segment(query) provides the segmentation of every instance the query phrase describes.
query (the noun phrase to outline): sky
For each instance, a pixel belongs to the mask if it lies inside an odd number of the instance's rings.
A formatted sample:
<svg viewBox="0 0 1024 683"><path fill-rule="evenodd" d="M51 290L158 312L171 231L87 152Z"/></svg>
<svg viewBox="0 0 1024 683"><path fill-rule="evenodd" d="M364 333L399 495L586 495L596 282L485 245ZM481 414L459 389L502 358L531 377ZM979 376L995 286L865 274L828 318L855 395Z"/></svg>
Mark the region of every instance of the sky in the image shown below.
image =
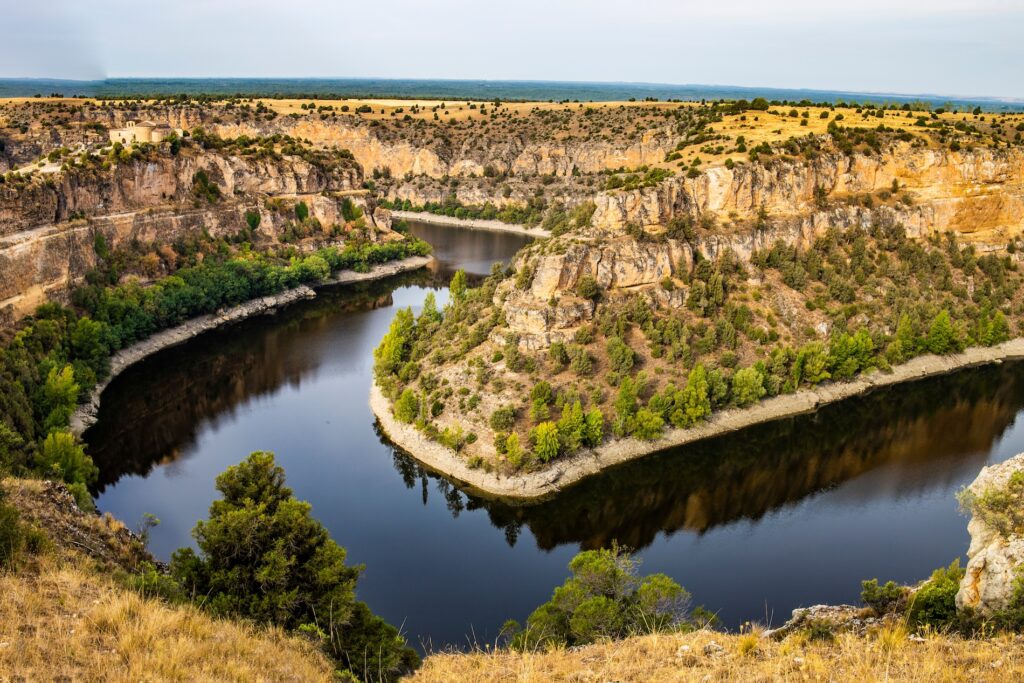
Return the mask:
<svg viewBox="0 0 1024 683"><path fill-rule="evenodd" d="M871 92L1024 98L1024 0L506 0L177 0L173 2L146 0L0 0L0 77L95 79L107 77L351 77L608 81L826 89Z"/></svg>

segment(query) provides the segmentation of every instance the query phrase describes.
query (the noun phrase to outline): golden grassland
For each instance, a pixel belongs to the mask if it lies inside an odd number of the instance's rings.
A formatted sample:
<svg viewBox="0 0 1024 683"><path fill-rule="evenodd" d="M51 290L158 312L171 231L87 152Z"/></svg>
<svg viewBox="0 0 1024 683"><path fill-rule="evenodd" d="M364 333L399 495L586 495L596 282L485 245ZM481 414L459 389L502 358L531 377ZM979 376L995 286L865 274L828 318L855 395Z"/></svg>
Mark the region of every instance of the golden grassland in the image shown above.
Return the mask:
<svg viewBox="0 0 1024 683"><path fill-rule="evenodd" d="M861 636L850 633L838 634L832 642L809 640L806 634L795 634L778 643L755 632L735 636L703 630L688 634L652 635L576 648L533 653L507 652L444 653L431 655L411 680L416 683L428 683L458 681L462 683L539 683L543 682L606 683L709 681L747 682L762 681L877 681L934 683L948 681L1002 682L1024 680L1024 642L1020 637L1005 636L987 640L964 640L935 634L912 640L903 626L895 625Z"/></svg>
<svg viewBox="0 0 1024 683"><path fill-rule="evenodd" d="M258 628L241 622L214 619L191 606L172 606L116 586L91 571L84 571L47 557L39 560L37 566L0 576L0 680L141 681L332 681L332 666L311 644L286 634L279 629Z"/></svg>
<svg viewBox="0 0 1024 683"><path fill-rule="evenodd" d="M333 681L333 666L311 642L285 634L281 629L259 627L242 621L214 619L192 605L171 605L125 586L116 580L148 558L139 541L116 519L79 512L64 487L40 481L9 479L2 482L10 503L17 507L24 522L42 533L46 540L41 554L22 556L15 572L0 572L0 681Z"/></svg>

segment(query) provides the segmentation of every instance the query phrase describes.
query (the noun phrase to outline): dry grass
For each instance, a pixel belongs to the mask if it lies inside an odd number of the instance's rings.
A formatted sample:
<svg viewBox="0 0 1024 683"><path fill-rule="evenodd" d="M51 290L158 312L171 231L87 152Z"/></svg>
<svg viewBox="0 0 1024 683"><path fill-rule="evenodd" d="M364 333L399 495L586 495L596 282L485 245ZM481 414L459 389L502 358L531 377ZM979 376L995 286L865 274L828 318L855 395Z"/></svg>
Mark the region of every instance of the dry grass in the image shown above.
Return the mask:
<svg viewBox="0 0 1024 683"><path fill-rule="evenodd" d="M39 566L14 574L0 575L0 681L332 681L332 666L312 645L273 629L261 629L240 623L214 619L191 607L172 607L116 587L93 575L65 566L50 558L44 558Z"/></svg>
<svg viewBox="0 0 1024 683"><path fill-rule="evenodd" d="M796 634L779 643L763 638L751 648L751 634L737 636L706 632L678 635L659 635L639 637L615 643L599 644L573 650L560 649L545 653L527 654L508 653L438 654L430 656L412 680L418 683L458 681L462 683L527 683L555 681L578 683L682 681L895 681L915 682L1024 680L1024 640L1008 637L972 642L932 635L920 643L909 639L903 628L887 628L866 636L840 634L833 643L809 641L804 634Z"/></svg>

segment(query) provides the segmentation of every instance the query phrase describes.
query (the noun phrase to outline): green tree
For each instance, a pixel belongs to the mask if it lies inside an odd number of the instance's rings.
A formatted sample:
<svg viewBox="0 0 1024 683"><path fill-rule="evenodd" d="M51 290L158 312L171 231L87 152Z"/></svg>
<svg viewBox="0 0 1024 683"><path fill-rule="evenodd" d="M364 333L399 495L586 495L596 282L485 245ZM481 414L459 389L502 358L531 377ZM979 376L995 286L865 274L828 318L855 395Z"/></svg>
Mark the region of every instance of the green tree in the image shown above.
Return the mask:
<svg viewBox="0 0 1024 683"><path fill-rule="evenodd" d="M1004 342L1010 339L1011 333L1008 321L1002 312L996 311L994 315L985 322L985 329L981 339L983 344L990 346L996 345Z"/></svg>
<svg viewBox="0 0 1024 683"><path fill-rule="evenodd" d="M345 565L346 551L331 540L325 528L310 516L310 504L294 499L285 482L284 470L276 465L272 453L256 452L243 462L228 469L215 480L222 498L211 503L209 520L199 522L192 532L200 552L187 548L176 551L171 560L171 575L192 595L201 597L205 608L218 615L246 618L295 630L325 631L322 647L340 665L351 670L360 680L382 677L391 681L417 665L418 658L395 629L370 613L366 607L355 600L354 589L362 568Z"/></svg>
<svg viewBox="0 0 1024 683"><path fill-rule="evenodd" d="M558 433L561 445L561 452L568 453L574 452L583 444L585 433L586 424L581 402L577 400L570 404L563 405L562 415L557 423Z"/></svg>
<svg viewBox="0 0 1024 683"><path fill-rule="evenodd" d="M436 298L433 292L428 292L425 298L421 312L416 323L418 327L440 323L443 318L437 307Z"/></svg>
<svg viewBox="0 0 1024 683"><path fill-rule="evenodd" d="M450 281L449 290L453 299L456 301L461 301L464 297L468 288L466 272L460 268L453 276Z"/></svg>
<svg viewBox="0 0 1024 683"><path fill-rule="evenodd" d="M962 343L952 324L948 311L943 310L936 315L931 324L926 340L926 346L929 352L936 354L943 354L959 352L962 348Z"/></svg>
<svg viewBox="0 0 1024 683"><path fill-rule="evenodd" d="M67 483L79 506L88 510L93 509L93 500L87 489L98 479L98 469L72 434L65 431L53 431L44 440L38 458L38 465L40 470Z"/></svg>
<svg viewBox="0 0 1024 683"><path fill-rule="evenodd" d="M664 421L662 417L648 408L640 408L637 412L633 420L633 424L632 435L643 440L653 440L657 438L661 435L664 425Z"/></svg>
<svg viewBox="0 0 1024 683"><path fill-rule="evenodd" d="M391 323L389 330L374 351L375 364L374 369L378 379L386 375L394 374L408 360L414 338L415 324L411 308L399 309Z"/></svg>
<svg viewBox="0 0 1024 683"><path fill-rule="evenodd" d="M522 465L524 456L518 435L515 433L510 433L505 442L505 454L509 462L512 466L517 468Z"/></svg>
<svg viewBox="0 0 1024 683"><path fill-rule="evenodd" d="M413 423L419 415L420 409L420 400L414 391L410 388L406 388L395 402L394 407L394 414L397 419L405 423Z"/></svg>
<svg viewBox="0 0 1024 683"><path fill-rule="evenodd" d="M886 356L891 363L897 364L905 362L919 353L921 349L920 341L916 333L911 319L908 314L903 314L898 321L895 337L886 350Z"/></svg>
<svg viewBox="0 0 1024 683"><path fill-rule="evenodd" d="M609 362L612 370L621 374L626 374L633 368L635 361L635 353L621 337L614 336L609 339L606 349L609 357Z"/></svg>
<svg viewBox="0 0 1024 683"><path fill-rule="evenodd" d="M76 407L79 393L79 386L75 379L72 365L65 365L59 369L55 367L50 369L42 389L44 409L44 429L48 431L65 427Z"/></svg>
<svg viewBox="0 0 1024 683"><path fill-rule="evenodd" d="M615 421L613 425L613 430L617 436L625 436L633 432L633 420L639 407L638 402L641 386L639 382L630 377L624 377L621 382L614 406L615 410Z"/></svg>
<svg viewBox="0 0 1024 683"><path fill-rule="evenodd" d="M593 406L586 414L585 418L584 439L584 445L592 448L598 446L602 443L604 435L604 416L599 408Z"/></svg>
<svg viewBox="0 0 1024 683"><path fill-rule="evenodd" d="M691 426L711 415L711 403L710 399L707 372L704 366L698 362L688 374L687 383L682 392L682 405L677 409L681 411L680 418L673 413L672 423L681 427Z"/></svg>
<svg viewBox="0 0 1024 683"><path fill-rule="evenodd" d="M302 222L309 218L309 209L307 205L304 201L300 201L295 205L294 210L295 217L298 221Z"/></svg>
<svg viewBox="0 0 1024 683"><path fill-rule="evenodd" d="M751 405L761 399L767 393L764 384L764 377L756 367L747 367L736 372L732 381L732 394L734 403L738 406L743 407Z"/></svg>
<svg viewBox="0 0 1024 683"><path fill-rule="evenodd" d="M793 374L794 386L798 386L805 382L812 385L817 384L832 377L828 371L828 355L821 341L815 341L807 344L799 349L793 365Z"/></svg>
<svg viewBox="0 0 1024 683"><path fill-rule="evenodd" d="M261 222L261 215L258 210L250 209L245 212L245 220L250 230L255 231L259 226Z"/></svg>
<svg viewBox="0 0 1024 683"><path fill-rule="evenodd" d="M556 424L552 422L542 422L535 427L531 432L531 439L534 445L533 449L536 456L541 462L547 462L559 456L560 444L558 428Z"/></svg>

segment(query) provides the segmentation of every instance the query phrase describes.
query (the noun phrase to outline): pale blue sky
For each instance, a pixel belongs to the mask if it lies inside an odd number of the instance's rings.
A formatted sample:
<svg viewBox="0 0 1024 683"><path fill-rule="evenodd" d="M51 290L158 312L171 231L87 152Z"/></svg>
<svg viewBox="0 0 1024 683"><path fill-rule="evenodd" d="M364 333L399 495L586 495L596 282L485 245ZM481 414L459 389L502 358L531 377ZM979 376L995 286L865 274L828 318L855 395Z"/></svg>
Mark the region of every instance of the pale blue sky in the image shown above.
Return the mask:
<svg viewBox="0 0 1024 683"><path fill-rule="evenodd" d="M165 3L152 0L2 0L0 12L0 77L92 78L145 76L370 77L626 81L818 88L860 91L1024 97L1024 0L505 0L179 0Z"/></svg>

